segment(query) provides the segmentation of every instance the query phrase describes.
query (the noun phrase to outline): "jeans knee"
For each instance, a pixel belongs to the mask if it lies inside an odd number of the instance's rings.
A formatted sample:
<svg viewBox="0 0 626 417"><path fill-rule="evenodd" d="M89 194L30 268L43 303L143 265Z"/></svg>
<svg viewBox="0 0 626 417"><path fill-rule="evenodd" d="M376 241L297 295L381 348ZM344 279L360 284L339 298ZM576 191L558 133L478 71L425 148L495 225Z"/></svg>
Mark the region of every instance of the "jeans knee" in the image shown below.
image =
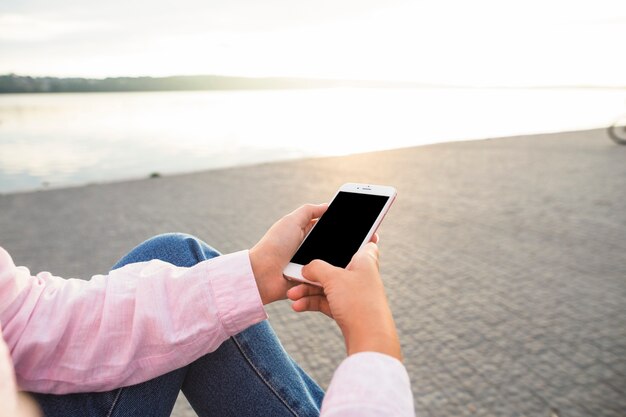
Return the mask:
<svg viewBox="0 0 626 417"><path fill-rule="evenodd" d="M194 236L189 234L181 233L163 233L165 234L160 234L146 240L143 244L154 246L165 246L173 248L182 247L188 246L190 242L200 242L200 240Z"/></svg>
<svg viewBox="0 0 626 417"><path fill-rule="evenodd" d="M213 248L198 238L192 235L183 233L166 233L151 238L147 243L156 247L159 254L159 259L181 266L191 266L197 263L215 256L220 255ZM166 259L161 258L165 253Z"/></svg>
<svg viewBox="0 0 626 417"><path fill-rule="evenodd" d="M178 266L189 267L207 259L220 255L217 251L201 240L191 235L182 233L166 233L150 238L138 246L125 256L113 269L124 265L128 263L148 261L154 259L158 259Z"/></svg>

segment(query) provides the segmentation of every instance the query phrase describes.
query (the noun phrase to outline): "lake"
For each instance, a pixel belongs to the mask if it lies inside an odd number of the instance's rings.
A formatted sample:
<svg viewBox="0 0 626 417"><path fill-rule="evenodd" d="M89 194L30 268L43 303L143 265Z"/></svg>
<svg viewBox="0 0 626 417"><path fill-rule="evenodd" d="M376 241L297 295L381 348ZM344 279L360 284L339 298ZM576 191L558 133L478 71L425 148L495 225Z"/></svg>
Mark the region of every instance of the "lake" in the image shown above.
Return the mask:
<svg viewBox="0 0 626 417"><path fill-rule="evenodd" d="M349 89L236 91L159 92L0 95L0 193L147 177L152 173L169 174L297 158L346 154L451 141L605 127L626 111L626 90L622 89Z"/></svg>

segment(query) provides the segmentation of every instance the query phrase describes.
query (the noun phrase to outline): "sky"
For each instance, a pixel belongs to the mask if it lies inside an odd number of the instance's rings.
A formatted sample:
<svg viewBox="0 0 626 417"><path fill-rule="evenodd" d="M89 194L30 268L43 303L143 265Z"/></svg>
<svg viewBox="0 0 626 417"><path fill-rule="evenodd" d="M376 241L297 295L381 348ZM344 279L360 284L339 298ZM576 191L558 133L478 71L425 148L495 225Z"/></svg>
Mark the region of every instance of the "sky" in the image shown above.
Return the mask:
<svg viewBox="0 0 626 417"><path fill-rule="evenodd" d="M626 86L626 0L529 0L521 1L499 0L264 0L179 0L175 2L162 0L1 0L0 5L0 74L100 77L117 76L157 76L199 74L213 74L247 76L284 76L382 80L480 86L573 85Z"/></svg>

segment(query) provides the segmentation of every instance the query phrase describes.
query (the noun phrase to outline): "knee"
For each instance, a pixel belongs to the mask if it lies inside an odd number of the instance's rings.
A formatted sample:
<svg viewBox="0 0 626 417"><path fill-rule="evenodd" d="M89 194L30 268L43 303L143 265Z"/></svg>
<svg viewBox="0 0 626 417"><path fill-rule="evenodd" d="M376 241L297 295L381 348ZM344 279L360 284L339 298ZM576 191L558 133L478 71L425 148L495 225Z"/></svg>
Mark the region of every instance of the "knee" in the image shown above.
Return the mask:
<svg viewBox="0 0 626 417"><path fill-rule="evenodd" d="M148 239L141 244L150 247L165 247L169 248L174 249L184 250L184 248L189 246L190 243L197 242L201 242L199 239L192 235L183 233L163 233L165 234L160 234Z"/></svg>
<svg viewBox="0 0 626 417"><path fill-rule="evenodd" d="M191 266L202 261L220 255L217 251L201 240L193 235L182 233L168 233L154 236L146 242L154 248L158 255L154 257L179 266Z"/></svg>
<svg viewBox="0 0 626 417"><path fill-rule="evenodd" d="M118 267L128 263L137 262L142 262L157 259L179 266L188 267L192 266L202 261L220 255L217 251L201 240L191 235L182 233L168 233L155 236L147 240L135 248L114 267Z"/></svg>

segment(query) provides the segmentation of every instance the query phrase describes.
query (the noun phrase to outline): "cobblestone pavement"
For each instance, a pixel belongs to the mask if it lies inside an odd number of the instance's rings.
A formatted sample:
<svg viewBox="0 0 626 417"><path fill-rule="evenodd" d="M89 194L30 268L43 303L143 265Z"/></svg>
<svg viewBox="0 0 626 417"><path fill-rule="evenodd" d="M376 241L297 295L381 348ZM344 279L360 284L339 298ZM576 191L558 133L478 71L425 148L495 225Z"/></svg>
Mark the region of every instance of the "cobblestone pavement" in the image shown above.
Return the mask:
<svg viewBox="0 0 626 417"><path fill-rule="evenodd" d="M453 143L334 158L295 161L112 184L0 196L0 241L19 264L65 276L83 276L103 272L132 246L157 233L180 231L195 234L225 252L251 247L277 218L303 203L327 201L342 182L355 181L396 185L400 194L380 230L383 275L401 335L406 365L412 380L416 413L423 416L549 416L554 409L562 417L589 416L622 417L626 415L626 148L612 144L601 130ZM322 315L294 315L285 302L269 307L270 319L288 351L325 387L345 353L338 329ZM173 414L178 417L195 415L181 396Z"/></svg>

